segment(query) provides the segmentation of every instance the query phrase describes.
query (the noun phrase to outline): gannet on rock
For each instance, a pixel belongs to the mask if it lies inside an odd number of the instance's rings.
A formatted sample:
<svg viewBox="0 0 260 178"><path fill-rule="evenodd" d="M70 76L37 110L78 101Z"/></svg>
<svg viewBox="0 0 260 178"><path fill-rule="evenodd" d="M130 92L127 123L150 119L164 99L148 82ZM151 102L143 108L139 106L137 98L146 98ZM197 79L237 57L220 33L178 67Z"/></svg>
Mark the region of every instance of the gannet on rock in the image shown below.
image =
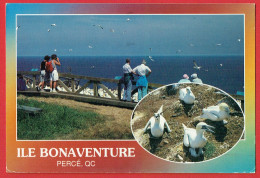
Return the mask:
<svg viewBox="0 0 260 178"><path fill-rule="evenodd" d="M168 133L172 131L171 130L164 117L163 116L163 112L162 114L163 108L163 104L158 111L156 112L158 113L154 113L154 116L150 118L150 119L146 125L144 129L144 131L145 133L150 125L151 131L151 133L153 137L157 138L162 137L162 136L164 132L165 126L166 128Z"/></svg>
<svg viewBox="0 0 260 178"><path fill-rule="evenodd" d="M189 149L190 154L194 157L197 157L203 154L203 152L202 148L206 145L207 141L207 140L204 136L204 131L209 131L214 133L215 132L211 130L211 128L214 129L214 127L210 126L203 122L201 122L196 125L196 129L192 128L188 128L183 124L182 123L184 130L184 136L183 140L184 146L188 147ZM199 149L198 154L195 149Z"/></svg>
<svg viewBox="0 0 260 178"><path fill-rule="evenodd" d="M180 89L179 94L179 99L184 101L184 103L189 104L193 104L195 100L195 97L193 93L192 92L190 87L188 87Z"/></svg>
<svg viewBox="0 0 260 178"><path fill-rule="evenodd" d="M227 121L223 119L228 119L230 116L230 112L229 107L226 103L222 103L216 106L210 106L206 108L205 107L202 111L203 114L202 115L195 118L194 119L194 120L203 119L208 119L214 121L222 121L224 125L225 123L226 125Z"/></svg>

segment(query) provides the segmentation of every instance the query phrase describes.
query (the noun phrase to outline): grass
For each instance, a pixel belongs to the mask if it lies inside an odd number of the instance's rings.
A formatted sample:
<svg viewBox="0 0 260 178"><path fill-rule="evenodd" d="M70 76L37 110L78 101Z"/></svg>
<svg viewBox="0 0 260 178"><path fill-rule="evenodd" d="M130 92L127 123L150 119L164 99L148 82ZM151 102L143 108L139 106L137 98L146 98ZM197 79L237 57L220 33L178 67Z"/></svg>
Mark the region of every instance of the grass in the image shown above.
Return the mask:
<svg viewBox="0 0 260 178"><path fill-rule="evenodd" d="M34 115L30 115L22 111L18 110L17 117L17 135L18 139L23 140L42 140L65 139L93 139L90 137L103 138L108 138L110 134L99 136L97 131L93 131L92 128L96 128L95 125L102 125L105 121L106 117L91 111L83 111L71 108L66 106L62 106L55 104L51 104L43 102L39 102L31 99L18 99L17 104L40 108L44 109L41 113ZM93 134L87 134L89 130Z"/></svg>
<svg viewBox="0 0 260 178"><path fill-rule="evenodd" d="M213 157L216 150L216 145L215 147L214 143L208 141L204 148L205 149L204 156L207 158L212 158Z"/></svg>

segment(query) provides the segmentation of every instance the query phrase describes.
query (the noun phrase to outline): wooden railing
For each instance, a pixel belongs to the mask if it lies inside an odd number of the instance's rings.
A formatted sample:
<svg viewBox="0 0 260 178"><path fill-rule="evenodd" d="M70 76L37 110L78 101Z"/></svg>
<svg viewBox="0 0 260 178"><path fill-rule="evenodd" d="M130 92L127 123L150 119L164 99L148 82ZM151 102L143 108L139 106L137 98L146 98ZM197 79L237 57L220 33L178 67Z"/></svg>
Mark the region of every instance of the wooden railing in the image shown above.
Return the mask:
<svg viewBox="0 0 260 178"><path fill-rule="evenodd" d="M106 78L92 77L80 75L76 75L68 73L59 73L60 80L59 78L58 83L58 85L62 86L66 91L67 92L71 94L75 94L79 95L81 91L82 91L88 87L92 84L93 84L93 96L96 97L102 97L98 95L98 91L101 87L112 99L117 99L121 100L121 98L122 82L119 80ZM39 79L40 73L38 70L37 72L31 71L19 71L18 70L17 75L22 75L25 79L29 80L32 85L29 90L36 90L37 81L39 81L36 79ZM113 83L117 85L117 96L116 96L102 83ZM162 84L149 83L148 88L149 89L154 89L163 86ZM76 82L79 82L79 80L82 80L87 81L79 88L76 87ZM134 95L137 91L137 89L132 90L132 95ZM133 85L137 84L133 81ZM68 87L68 83L71 85L69 86ZM64 81L68 81L70 82L66 82Z"/></svg>
<svg viewBox="0 0 260 178"><path fill-rule="evenodd" d="M58 83L58 84L63 87L66 91L67 93L71 94L80 95L80 92L87 88L88 87L92 84L93 84L93 96L96 97L102 97L98 95L98 91L101 87L104 91L106 91L109 96L113 99L117 99L121 100L121 97L122 83L120 80L105 78L92 77L79 75L76 75L68 73L59 73L60 80L59 78ZM24 77L32 83L32 88L31 86L30 90L36 90L37 78L40 74L40 72L24 71L19 71L16 73L24 76ZM113 83L117 85L117 96L116 96L102 83ZM149 83L148 86L148 90L152 90L160 87L164 85L161 84ZM242 108L244 108L244 96L236 95L230 95L234 98L241 101ZM81 86L80 88L75 88L77 82L78 84L80 79L81 81L81 79L86 80L86 83ZM137 91L137 89L132 90L132 95L134 95ZM133 81L133 85L137 84L135 83L137 82ZM64 79L62 82L61 78L62 79ZM68 86L68 83L69 83L70 86ZM65 82L65 81L69 81L69 82Z"/></svg>

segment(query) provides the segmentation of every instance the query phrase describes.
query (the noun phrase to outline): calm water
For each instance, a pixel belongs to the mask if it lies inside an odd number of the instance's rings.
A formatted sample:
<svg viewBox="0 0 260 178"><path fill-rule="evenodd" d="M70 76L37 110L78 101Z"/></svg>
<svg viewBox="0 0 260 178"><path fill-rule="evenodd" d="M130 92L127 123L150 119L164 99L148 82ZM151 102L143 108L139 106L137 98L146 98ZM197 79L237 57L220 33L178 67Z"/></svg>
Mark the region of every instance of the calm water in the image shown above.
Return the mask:
<svg viewBox="0 0 260 178"><path fill-rule="evenodd" d="M147 65L152 70L152 74L148 77L148 81L152 83L168 84L177 82L181 79L183 74L186 73L190 76L191 74L196 72L205 84L209 84L217 87L229 93L233 94L239 91L244 91L243 87L244 85L244 61L243 56L196 56L198 57L190 56L153 56L154 62L147 57L139 56L129 57L131 60L131 67L133 68L141 63L143 58L147 58ZM63 73L68 72L75 74L95 77L112 78L122 75L122 67L125 62L126 56L112 56L104 57L106 56L95 57L83 56L79 57L65 56L59 58L62 65L58 67L58 71ZM33 68L39 68L41 62L43 57L18 57L17 62L17 71L29 71ZM195 60L199 66L203 66L201 70L197 70L193 68L193 60Z"/></svg>

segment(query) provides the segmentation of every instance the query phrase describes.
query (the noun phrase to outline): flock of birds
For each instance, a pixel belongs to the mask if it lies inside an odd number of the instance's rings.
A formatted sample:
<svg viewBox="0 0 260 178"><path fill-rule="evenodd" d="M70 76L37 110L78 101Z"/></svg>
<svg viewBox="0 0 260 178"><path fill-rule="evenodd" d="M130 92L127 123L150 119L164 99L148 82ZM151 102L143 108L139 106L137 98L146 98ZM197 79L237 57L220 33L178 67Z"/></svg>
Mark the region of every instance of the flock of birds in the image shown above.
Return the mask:
<svg viewBox="0 0 260 178"><path fill-rule="evenodd" d="M55 28L57 26L54 22L53 24L50 24L50 25L52 28L49 28L48 27L47 32L51 32L53 28ZM105 28L100 24L94 24L91 26L96 27L97 27L101 29L102 30ZM148 57L153 63L155 61L151 55L152 48L148 48L150 49L150 53ZM202 69L201 68L201 66L198 66L194 61L194 68L198 70ZM179 54L183 52L183 50L179 49L177 51L176 49L176 54ZM195 45L192 43L189 44L190 47L194 47ZM94 48L93 47L93 46L89 44L88 47L90 49ZM217 43L216 46L222 46L222 43ZM115 31L115 29L110 29L110 30L113 34ZM129 18L127 18L126 21L127 22L131 21L131 19ZM17 30L21 27L20 25L16 27L16 31ZM239 38L238 37L237 42L241 42L241 39ZM72 52L72 49L69 49L69 52ZM127 33L125 32L127 31L123 31L123 34ZM54 52L58 51L56 50L58 49L54 49ZM222 64L219 65L222 67ZM204 70L207 71L207 69Z"/></svg>
<svg viewBox="0 0 260 178"><path fill-rule="evenodd" d="M200 120L195 129L193 128L189 128L182 124L184 131L183 142L184 146L188 148L191 156L196 157L203 155L203 147L207 144L207 140L204 135L204 131L208 131L214 133L214 127L207 124L201 121L202 119L204 120L208 119L212 121L218 122L222 124L226 124L228 123L225 119L230 118L230 112L229 107L226 103L222 103L215 106L210 106L202 110L202 115L194 118L193 121ZM165 127L168 133L172 132L166 120L163 115L163 104L158 111L150 118L144 129L144 134L150 127L151 133L152 138L160 138L164 135ZM194 103L196 99L190 87L186 87L179 90L179 99L185 103L190 105Z"/></svg>
<svg viewBox="0 0 260 178"><path fill-rule="evenodd" d="M197 61L193 60L193 66L194 64L193 68L197 70L199 70L203 67L201 66L200 66L195 62ZM223 67L223 64L221 63L218 65L221 67ZM208 69L202 69L207 72L208 72Z"/></svg>
<svg viewBox="0 0 260 178"><path fill-rule="evenodd" d="M94 24L91 26L96 27L97 27L103 30L104 28L102 25L98 24ZM54 28L55 27L57 26L55 23L50 25L50 26ZM52 30L53 29L49 28L48 27L47 32L51 32ZM88 47L90 49L94 48L93 47L93 46L89 44ZM110 30L113 34L115 31L115 29L110 29ZM132 20L129 18L126 19L127 23L128 22ZM20 25L16 27L16 30L18 30L21 26ZM69 52L72 52L72 49L69 49ZM54 52L58 51L56 50L58 49L54 49ZM122 33L124 34L127 32L125 31ZM152 60L151 57L150 59Z"/></svg>

